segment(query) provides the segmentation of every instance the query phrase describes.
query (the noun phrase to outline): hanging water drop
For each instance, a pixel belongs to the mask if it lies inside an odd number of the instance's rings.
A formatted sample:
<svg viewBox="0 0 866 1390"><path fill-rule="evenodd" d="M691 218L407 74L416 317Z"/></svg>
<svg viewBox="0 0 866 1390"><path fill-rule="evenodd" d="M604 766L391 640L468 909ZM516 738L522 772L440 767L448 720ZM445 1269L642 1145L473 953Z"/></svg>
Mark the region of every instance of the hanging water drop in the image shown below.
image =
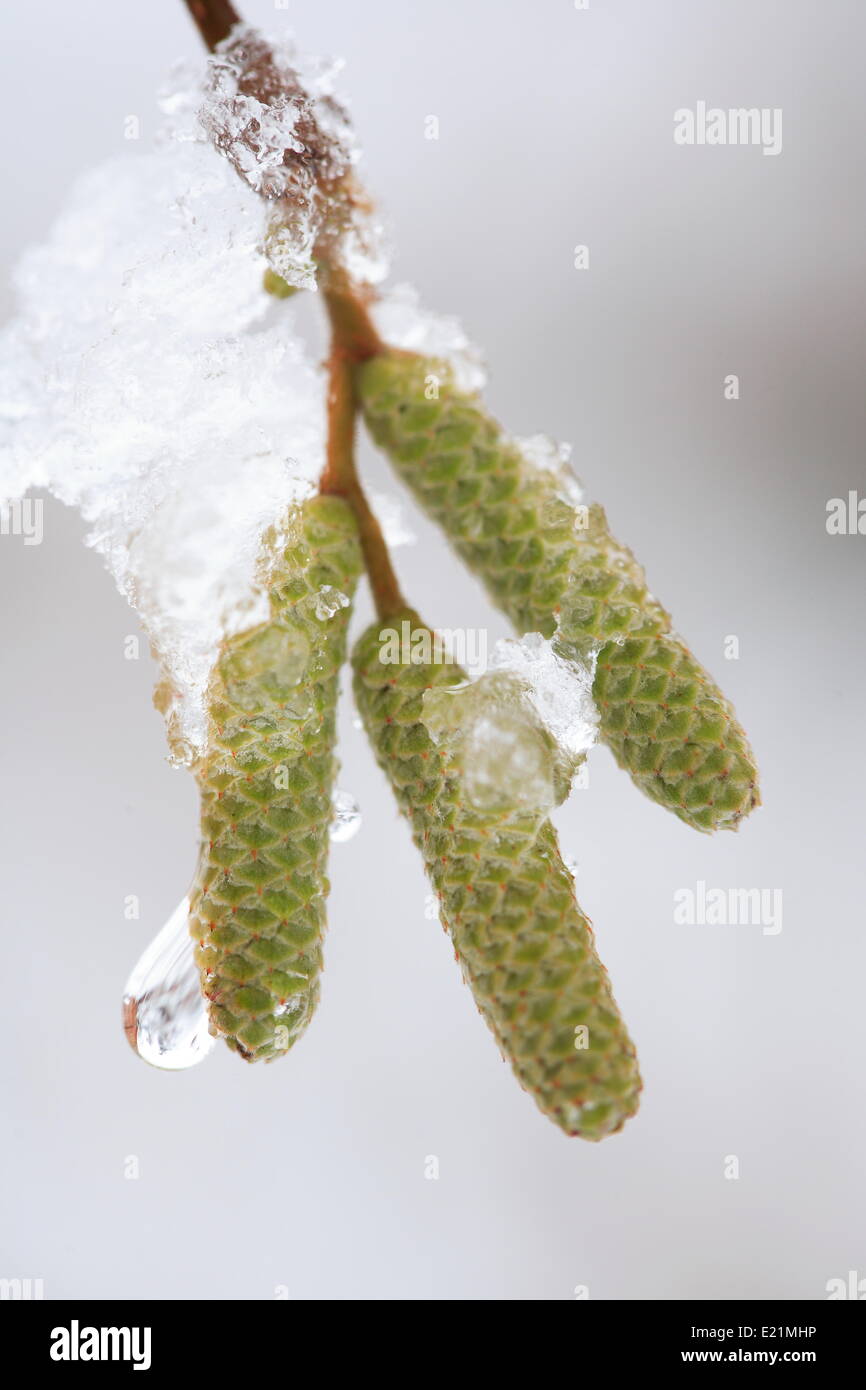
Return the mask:
<svg viewBox="0 0 866 1390"><path fill-rule="evenodd" d="M352 839L361 827L361 812L356 800L347 792L337 789L334 793L332 801L333 813L330 828L330 840L338 844Z"/></svg>
<svg viewBox="0 0 866 1390"><path fill-rule="evenodd" d="M211 1052L216 1040L209 1034L206 1005L201 993L199 974L194 958L194 943L188 932L189 898L184 898L155 938L143 953L127 980L123 1000L123 1025L129 1043L144 1061L161 1069L182 1070L197 1064Z"/></svg>

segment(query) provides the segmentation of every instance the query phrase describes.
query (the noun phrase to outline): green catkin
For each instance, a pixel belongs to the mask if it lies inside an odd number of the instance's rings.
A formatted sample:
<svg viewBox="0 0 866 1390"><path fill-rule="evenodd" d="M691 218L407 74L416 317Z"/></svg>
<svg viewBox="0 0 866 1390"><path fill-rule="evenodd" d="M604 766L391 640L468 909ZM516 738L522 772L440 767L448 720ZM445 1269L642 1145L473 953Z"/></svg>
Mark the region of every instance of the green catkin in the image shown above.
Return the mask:
<svg viewBox="0 0 866 1390"><path fill-rule="evenodd" d="M608 976L595 951L593 929L575 901L573 879L562 860L551 821L518 809L481 810L468 799L458 743L434 740L422 719L425 691L451 687L467 679L458 667L448 664L382 664L384 623L376 623L361 637L353 653L355 697L365 728L411 827L439 900L442 919L480 1010L523 1087L530 1092L541 1110L567 1133L596 1141L618 1130L637 1109L641 1084L635 1053L612 996ZM416 614L409 609L388 619L388 627L399 631L406 620L415 632L425 632Z"/></svg>
<svg viewBox="0 0 866 1390"><path fill-rule="evenodd" d="M334 497L316 497L305 502L291 519L268 577L271 616L264 624L224 641L209 692L209 736L207 752L195 769L201 793L201 847L199 868L191 896L190 930L209 1008L210 1029L248 1060L273 1059L291 1047L306 1027L318 1001L328 881L326 871L336 761L334 751L339 672L345 657L350 604L362 563L355 521L346 503Z"/></svg>
<svg viewBox="0 0 866 1390"><path fill-rule="evenodd" d="M629 550L612 537L601 507L580 508L569 500L555 471L537 467L486 413L479 399L457 389L446 363L394 351L370 359L358 370L357 385L367 425L426 511L443 527L458 552L520 632L537 631L554 638L562 655L580 660L598 653L593 695L600 712L600 734L642 791L699 831L732 828L759 802L756 765L749 744L730 704L674 631L667 613L649 592L643 570Z"/></svg>

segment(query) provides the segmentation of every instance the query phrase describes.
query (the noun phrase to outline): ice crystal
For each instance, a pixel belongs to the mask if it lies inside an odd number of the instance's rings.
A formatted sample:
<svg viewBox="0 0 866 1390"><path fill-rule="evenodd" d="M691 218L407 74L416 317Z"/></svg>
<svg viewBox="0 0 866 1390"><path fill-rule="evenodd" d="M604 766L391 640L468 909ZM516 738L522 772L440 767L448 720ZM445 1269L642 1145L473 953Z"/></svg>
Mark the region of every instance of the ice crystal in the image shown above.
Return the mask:
<svg viewBox="0 0 866 1390"><path fill-rule="evenodd" d="M348 792L339 788L334 791L332 802L333 809L329 832L331 841L335 843L343 843L353 838L361 828L362 816L357 800Z"/></svg>
<svg viewBox="0 0 866 1390"><path fill-rule="evenodd" d="M573 471L571 465L571 445L556 441L543 433L530 437L513 439L513 442L533 468L550 474L555 482L559 499L576 512L575 525L578 529L585 529L587 517L586 497L581 483Z"/></svg>
<svg viewBox="0 0 866 1390"><path fill-rule="evenodd" d="M196 116L202 130L248 185L270 203L264 246L271 268L290 285L308 289L316 285L318 248L323 245L355 280L378 284L388 270L382 228L350 177L360 155L347 111L335 96L335 82L342 63L303 56L288 37L264 37L251 27L238 26L210 59ZM169 102L170 110L188 113L195 104L182 96L183 86Z"/></svg>

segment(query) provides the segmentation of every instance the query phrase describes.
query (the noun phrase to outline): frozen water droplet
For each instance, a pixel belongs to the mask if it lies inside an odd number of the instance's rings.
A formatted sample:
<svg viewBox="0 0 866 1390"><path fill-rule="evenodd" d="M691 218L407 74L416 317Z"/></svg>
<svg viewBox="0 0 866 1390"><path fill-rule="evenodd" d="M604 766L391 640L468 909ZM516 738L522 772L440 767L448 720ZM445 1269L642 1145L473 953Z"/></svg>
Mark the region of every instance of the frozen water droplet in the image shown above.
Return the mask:
<svg viewBox="0 0 866 1390"><path fill-rule="evenodd" d="M347 792L337 789L334 794L332 802L333 812L330 828L330 838L332 842L339 843L345 842L353 838L360 828L362 819L361 812L356 800Z"/></svg>
<svg viewBox="0 0 866 1390"><path fill-rule="evenodd" d="M574 857L570 855L563 855L563 862L565 867L573 879L577 879L580 870L579 861Z"/></svg>
<svg viewBox="0 0 866 1390"><path fill-rule="evenodd" d="M171 1070L187 1069L201 1061L211 1052L216 1040L209 1034L206 1004L201 993L198 969L194 959L194 943L188 931L189 899L185 897L140 958L126 982L123 1000L124 1031L131 1046L143 1060L156 1067Z"/></svg>
<svg viewBox="0 0 866 1390"><path fill-rule="evenodd" d="M427 893L424 906L424 915L426 920L434 921L439 918L440 909L439 900L436 894L432 893Z"/></svg>
<svg viewBox="0 0 866 1390"><path fill-rule="evenodd" d="M364 727L362 719L357 714L352 717L352 725L354 729L359 730L363 730Z"/></svg>
<svg viewBox="0 0 866 1390"><path fill-rule="evenodd" d="M348 607L350 603L348 596L332 586L326 584L317 592L315 607L316 618L320 621L326 621L332 618L340 609Z"/></svg>

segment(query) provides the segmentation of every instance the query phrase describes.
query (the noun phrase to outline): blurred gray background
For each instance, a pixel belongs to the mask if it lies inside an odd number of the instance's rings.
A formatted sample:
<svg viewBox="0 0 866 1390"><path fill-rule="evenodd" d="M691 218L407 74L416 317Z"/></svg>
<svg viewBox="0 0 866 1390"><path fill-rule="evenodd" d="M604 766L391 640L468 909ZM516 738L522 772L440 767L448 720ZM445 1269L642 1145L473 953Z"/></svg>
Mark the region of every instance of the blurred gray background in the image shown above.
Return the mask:
<svg viewBox="0 0 866 1390"><path fill-rule="evenodd" d="M304 47L346 56L345 82L367 155L365 175L388 215L397 249L395 277L412 279L432 308L457 313L488 356L491 404L514 433L545 431L573 442L576 469L647 567L652 585L737 706L762 764L765 806L735 835L699 837L641 797L604 748L592 752L590 782L558 815L565 852L580 860L578 888L643 1062L643 1109L621 1134L595 1147L562 1137L519 1089L478 1017L438 924L426 920L423 871L344 695L341 782L363 805L360 835L334 849L324 1002L305 1040L281 1063L257 1070L221 1050L188 1074L162 1074L136 1061L119 1028L120 993L131 964L183 895L193 869L198 819L192 778L168 767L149 660L125 661L123 639L137 624L90 550L79 517L48 501L43 546L1 538L3 803L2 1212L0 1276L43 1278L46 1296L270 1299L281 1284L298 1299L573 1299L579 1285L593 1298L824 1298L828 1279L866 1274L864 1231L863 614L866 536L828 536L826 500L865 489L863 88L864 10L852 0L638 0L438 1L293 0L289 10L248 0L245 15L266 28L290 22ZM10 6L2 64L3 267L46 231L76 175L122 148L126 116L142 119L142 148L156 126L153 94L173 58L197 53L198 39L179 0L137 6L82 0L74 6ZM420 543L395 555L409 594L436 625L506 628L433 531L407 507ZM783 108L783 151L675 146L672 112L696 104ZM673 894L696 884L783 890L784 930L674 925ZM400 492L369 453L364 468L376 490ZM589 270L572 267L576 244L590 246ZM141 920L123 918L128 894L140 896ZM739 402L722 394L728 373L740 376ZM425 140L426 116L440 118L440 140ZM739 637L740 660L724 659L726 636ZM439 1180L424 1178L428 1155L439 1158ZM132 1154L141 1177L123 1177Z"/></svg>

